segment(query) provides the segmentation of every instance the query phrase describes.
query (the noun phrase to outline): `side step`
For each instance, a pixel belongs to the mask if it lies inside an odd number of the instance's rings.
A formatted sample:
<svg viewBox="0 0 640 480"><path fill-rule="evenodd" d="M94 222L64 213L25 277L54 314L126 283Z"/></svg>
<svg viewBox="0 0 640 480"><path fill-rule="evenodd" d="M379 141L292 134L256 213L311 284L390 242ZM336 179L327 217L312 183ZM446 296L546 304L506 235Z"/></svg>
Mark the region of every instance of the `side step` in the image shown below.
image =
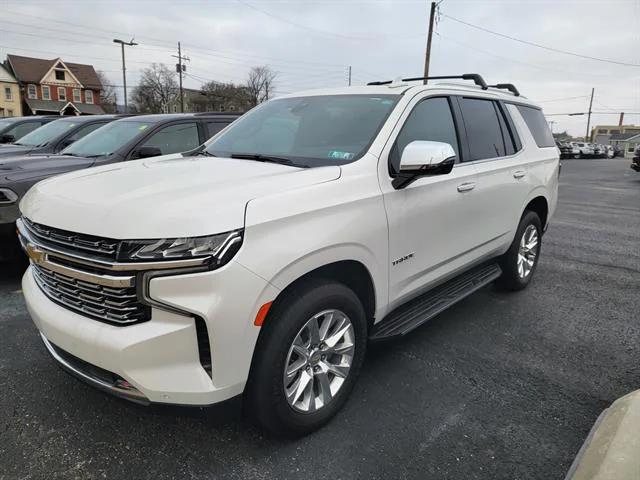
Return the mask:
<svg viewBox="0 0 640 480"><path fill-rule="evenodd" d="M499 277L502 272L498 264L492 263L473 268L399 307L386 316L382 321L375 325L370 337L371 341L384 340L404 335L425 323L446 309Z"/></svg>

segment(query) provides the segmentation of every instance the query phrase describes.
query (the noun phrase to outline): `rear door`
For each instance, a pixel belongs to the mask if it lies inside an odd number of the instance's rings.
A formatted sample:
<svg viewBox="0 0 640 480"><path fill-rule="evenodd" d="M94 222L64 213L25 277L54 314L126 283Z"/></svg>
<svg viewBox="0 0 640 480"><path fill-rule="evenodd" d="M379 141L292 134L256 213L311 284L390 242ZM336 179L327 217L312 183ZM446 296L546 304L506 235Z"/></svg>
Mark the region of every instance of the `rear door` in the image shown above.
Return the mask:
<svg viewBox="0 0 640 480"><path fill-rule="evenodd" d="M461 96L458 100L464 124L469 151L469 161L475 166L477 174L477 184L475 190L475 199L471 208L475 216L482 219L482 225L476 230L472 232L483 253L488 254L507 245L511 242L521 214L522 205L528 194L528 159L511 118L507 113L505 105L491 98L485 98Z"/></svg>
<svg viewBox="0 0 640 480"><path fill-rule="evenodd" d="M204 141L205 141L211 138L229 125L233 120L229 119L216 119L212 120L206 120L206 132Z"/></svg>

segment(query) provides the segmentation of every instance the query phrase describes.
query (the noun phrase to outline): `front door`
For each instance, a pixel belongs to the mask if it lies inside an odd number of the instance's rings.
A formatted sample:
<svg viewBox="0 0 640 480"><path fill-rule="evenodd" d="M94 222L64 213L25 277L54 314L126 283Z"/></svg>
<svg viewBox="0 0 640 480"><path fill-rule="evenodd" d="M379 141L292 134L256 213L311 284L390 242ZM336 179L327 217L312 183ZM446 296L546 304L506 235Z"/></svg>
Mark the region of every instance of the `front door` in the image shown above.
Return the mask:
<svg viewBox="0 0 640 480"><path fill-rule="evenodd" d="M460 135L452 111L452 100L445 96L434 96L428 97L423 94L413 99L392 135L391 141L383 151L379 174L389 226L389 250L390 254L389 297L391 308L422 291L435 282L468 262L468 252L473 249L475 239L473 227L477 220L469 217L469 206L474 200L474 189L477 178L475 166L458 162L449 174L422 177L405 187L396 191L390 182L398 170L403 149L413 140L427 140L443 142L451 144L460 160Z"/></svg>

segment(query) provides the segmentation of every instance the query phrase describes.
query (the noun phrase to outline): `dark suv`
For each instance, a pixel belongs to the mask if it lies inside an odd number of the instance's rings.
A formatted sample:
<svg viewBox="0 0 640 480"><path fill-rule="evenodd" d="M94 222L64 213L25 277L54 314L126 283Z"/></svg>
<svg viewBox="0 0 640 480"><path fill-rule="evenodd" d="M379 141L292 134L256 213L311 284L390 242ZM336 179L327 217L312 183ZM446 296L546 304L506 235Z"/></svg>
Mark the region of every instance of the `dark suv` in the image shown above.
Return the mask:
<svg viewBox="0 0 640 480"><path fill-rule="evenodd" d="M634 155L632 159L631 168L637 172L640 172L640 146L639 146L634 150Z"/></svg>
<svg viewBox="0 0 640 480"><path fill-rule="evenodd" d="M6 117L0 118L0 146L2 144L15 142L27 134L40 127L45 124L60 118L60 116L56 115L54 116L38 116L16 117Z"/></svg>
<svg viewBox="0 0 640 480"><path fill-rule="evenodd" d="M12 256L16 254L15 229L15 222L19 215L18 205L21 198L32 185L48 177L81 169L124 161L189 151L193 154L205 141L220 131L237 118L240 114L224 114L201 113L197 114L168 114L139 116L123 118L105 125L69 146L59 154L43 155L27 155L16 158L0 158L0 258Z"/></svg>
<svg viewBox="0 0 640 480"><path fill-rule="evenodd" d="M564 159L569 158L573 158L573 149L572 147L569 143L556 141L556 145L560 151L560 158Z"/></svg>
<svg viewBox="0 0 640 480"><path fill-rule="evenodd" d="M0 157L4 158L27 154L42 153L57 153L88 134L114 120L124 117L124 115L95 115L93 116L62 117L38 128L25 135L13 143L0 145Z"/></svg>

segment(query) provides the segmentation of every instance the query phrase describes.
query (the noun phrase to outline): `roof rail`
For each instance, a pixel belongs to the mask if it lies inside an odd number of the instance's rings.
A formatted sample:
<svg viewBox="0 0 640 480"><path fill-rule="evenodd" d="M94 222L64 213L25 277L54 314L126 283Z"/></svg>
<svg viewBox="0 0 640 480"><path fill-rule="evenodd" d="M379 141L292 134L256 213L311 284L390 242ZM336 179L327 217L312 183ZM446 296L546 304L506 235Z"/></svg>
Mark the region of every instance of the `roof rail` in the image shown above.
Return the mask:
<svg viewBox="0 0 640 480"><path fill-rule="evenodd" d="M508 83L499 83L501 84L489 85L487 87L501 89L505 89L509 91L515 95L513 96L520 96L520 92L518 90L515 86L515 85Z"/></svg>
<svg viewBox="0 0 640 480"><path fill-rule="evenodd" d="M466 74L454 76L440 76L418 77L406 78L400 79L404 82L424 80L434 80L453 79L472 80L475 84L479 86L485 91L488 87L481 75L472 73L473 74ZM366 84L370 86L377 85L385 85L393 83L393 81L390 80L386 81L380 81L370 82Z"/></svg>

